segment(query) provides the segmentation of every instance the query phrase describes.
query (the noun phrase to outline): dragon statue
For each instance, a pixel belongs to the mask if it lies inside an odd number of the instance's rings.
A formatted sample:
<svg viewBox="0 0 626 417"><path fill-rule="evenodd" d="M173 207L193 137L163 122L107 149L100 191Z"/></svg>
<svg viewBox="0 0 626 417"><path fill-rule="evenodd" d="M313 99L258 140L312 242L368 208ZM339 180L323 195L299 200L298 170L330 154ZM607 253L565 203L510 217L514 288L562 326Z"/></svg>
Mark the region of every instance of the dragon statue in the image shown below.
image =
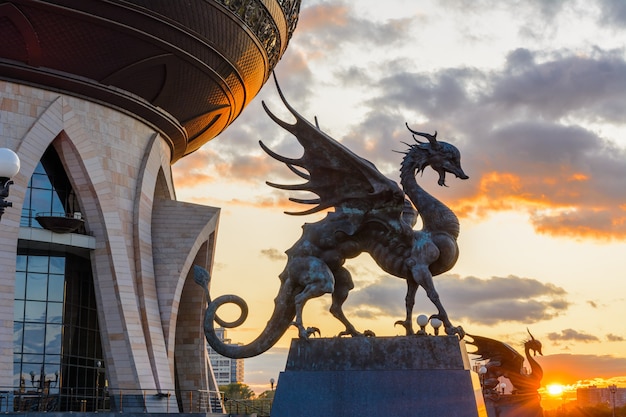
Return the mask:
<svg viewBox="0 0 626 417"><path fill-rule="evenodd" d="M209 301L205 315L204 330L208 343L219 353L227 357L240 358L255 356L271 348L291 325L296 325L301 339L320 332L316 327L304 327L302 315L307 300L331 293L330 313L346 327L339 336L374 336L371 331L359 332L345 316L342 307L354 285L350 272L344 266L345 261L367 252L385 272L407 281L406 318L395 323L404 326L407 335L413 335L412 314L417 288L422 286L438 312L432 316L442 320L447 335L465 336L463 329L452 325L434 286L433 277L451 269L458 258L457 238L459 233L459 222L454 213L417 184L415 177L429 166L439 174L438 185L445 186L446 172L462 179L468 178L461 167L459 149L448 143L438 141L436 136L411 130L414 141L403 154L400 172L402 189L393 181L382 175L372 163L360 157L307 121L290 106L276 82L281 100L297 121L291 125L277 117L262 103L266 112L273 121L295 136L305 151L300 158L294 159L279 155L260 142L262 149L307 182L296 185L284 185L267 182L269 186L286 190L309 191L319 198L305 199L289 198L295 202L315 206L302 212L286 212L292 215L307 215L332 208L322 220L304 224L301 237L286 253L288 258L285 268L280 275L281 284L272 316L259 336L247 345L225 345L215 334L214 321L223 327L235 327L244 322L248 311L244 301L239 296L225 295L211 301L208 292L208 272L196 267L196 281L204 287ZM240 317L233 322L225 322L216 315L217 309L225 303L236 303L241 309ZM418 216L422 217L423 229L413 229ZM425 137L428 141L420 142L415 136Z"/></svg>
<svg viewBox="0 0 626 417"><path fill-rule="evenodd" d="M485 366L486 372L483 377L483 388L486 393L495 393L500 377L508 378L513 386L513 392L520 395L527 394L535 395L540 387L543 374L541 367L530 353L543 355L541 342L535 339L531 333L527 330L531 338L524 343L525 355L531 369L531 373L525 373L523 368L525 358L509 345L494 339L467 334L473 340L466 342L477 347L476 351L469 353L481 356L477 360L488 360Z"/></svg>

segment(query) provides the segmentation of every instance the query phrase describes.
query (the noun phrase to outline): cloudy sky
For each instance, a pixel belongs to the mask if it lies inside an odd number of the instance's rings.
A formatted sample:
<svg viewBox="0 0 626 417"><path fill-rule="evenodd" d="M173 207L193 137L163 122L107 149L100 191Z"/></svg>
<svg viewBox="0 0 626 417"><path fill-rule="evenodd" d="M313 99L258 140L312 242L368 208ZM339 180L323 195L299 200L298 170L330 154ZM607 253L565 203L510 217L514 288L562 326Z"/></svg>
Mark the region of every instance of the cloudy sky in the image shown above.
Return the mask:
<svg viewBox="0 0 626 417"><path fill-rule="evenodd" d="M452 322L470 333L503 340L522 351L527 328L544 344L544 383L570 384L602 377L626 385L626 118L626 2L619 0L467 1L361 0L357 2L303 0L299 24L287 51L275 72L288 101L306 118L318 118L320 128L372 163L397 182L402 150L411 139L405 121L417 130L432 132L460 149L467 182L448 177L447 188L438 186L432 170L417 179L421 185L456 212L461 221L460 257L454 269L434 280ZM234 292L248 301L251 316L241 328L228 331L233 341L246 342L256 337L269 318L286 258L283 252L299 238L302 223L317 221L321 216L287 216L283 210L303 210L287 200L299 195L266 187L265 181L293 183L299 180L283 164L266 155L258 146L259 139L281 154L297 157L301 152L297 141L263 113L261 99L282 119L293 121L279 100L275 85L270 81L228 131L173 167L179 199L222 208L212 286L214 296ZM371 329L378 335L402 334L392 323L403 317L405 282L384 273L365 255L347 263L357 284L345 305L346 314L360 330ZM290 330L274 350L246 362L246 381L257 393L269 388L269 382L284 366L289 341L297 332ZM343 327L328 313L329 295L308 303L304 316L305 326L319 326L323 336L335 336ZM432 314L436 311L420 289L414 313Z"/></svg>

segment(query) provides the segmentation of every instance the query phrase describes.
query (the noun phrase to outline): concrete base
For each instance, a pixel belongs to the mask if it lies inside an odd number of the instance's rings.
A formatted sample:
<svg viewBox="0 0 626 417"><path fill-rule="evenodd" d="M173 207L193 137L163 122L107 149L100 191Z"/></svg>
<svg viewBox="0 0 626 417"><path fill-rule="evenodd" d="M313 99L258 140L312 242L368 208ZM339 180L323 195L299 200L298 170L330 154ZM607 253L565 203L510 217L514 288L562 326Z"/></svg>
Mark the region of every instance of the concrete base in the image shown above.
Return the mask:
<svg viewBox="0 0 626 417"><path fill-rule="evenodd" d="M367 417L430 417L435 416L458 417L487 417L477 375L471 372L465 344L455 336L412 336L405 337L344 338L293 340L291 346L285 371L280 374L272 410L271 417L315 417L320 416Z"/></svg>

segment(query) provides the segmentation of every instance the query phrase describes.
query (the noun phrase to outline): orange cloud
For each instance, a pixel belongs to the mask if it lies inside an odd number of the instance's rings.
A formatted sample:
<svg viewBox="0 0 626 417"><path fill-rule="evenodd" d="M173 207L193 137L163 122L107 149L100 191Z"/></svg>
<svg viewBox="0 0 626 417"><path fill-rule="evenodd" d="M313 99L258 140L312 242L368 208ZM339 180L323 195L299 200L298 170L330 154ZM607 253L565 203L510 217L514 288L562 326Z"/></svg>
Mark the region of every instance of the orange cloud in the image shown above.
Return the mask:
<svg viewBox="0 0 626 417"><path fill-rule="evenodd" d="M537 232L557 236L580 238L589 238L601 240L622 239L626 236L626 204L615 205L612 197L603 194L597 190L597 185L589 183L591 179L588 175L563 168L560 172L549 175L538 175L531 173L526 176L513 173L492 171L483 173L472 194L448 203L460 218L474 217L483 218L494 212L518 210L527 212L531 222Z"/></svg>
<svg viewBox="0 0 626 417"><path fill-rule="evenodd" d="M315 6L303 9L299 16L298 27L298 31L309 32L332 25L337 26L345 26L348 21L349 9L345 6L329 4L321 4Z"/></svg>

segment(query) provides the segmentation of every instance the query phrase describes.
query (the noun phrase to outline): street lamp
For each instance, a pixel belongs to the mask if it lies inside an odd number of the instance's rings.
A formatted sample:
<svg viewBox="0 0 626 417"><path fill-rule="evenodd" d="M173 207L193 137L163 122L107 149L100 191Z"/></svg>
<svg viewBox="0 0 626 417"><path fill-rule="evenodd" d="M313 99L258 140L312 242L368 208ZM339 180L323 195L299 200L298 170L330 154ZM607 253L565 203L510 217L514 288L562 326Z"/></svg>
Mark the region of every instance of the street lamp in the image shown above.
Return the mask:
<svg viewBox="0 0 626 417"><path fill-rule="evenodd" d="M100 384L99 386L100 379L100 375L103 371L102 366L102 362L98 359L95 364L96 366L96 379L95 383L96 387L95 398L95 410L93 410L97 413L98 412L99 394Z"/></svg>
<svg viewBox="0 0 626 417"><path fill-rule="evenodd" d="M478 372L480 376L480 382L483 393L485 392L484 382L485 376L488 371L487 367L484 365L483 365L479 368Z"/></svg>
<svg viewBox="0 0 626 417"><path fill-rule="evenodd" d="M430 322L431 322L431 326L433 327L435 336L439 335L439 330L442 325L443 324L441 320L437 318L432 318Z"/></svg>
<svg viewBox="0 0 626 417"><path fill-rule="evenodd" d="M617 390L617 386L614 384L608 386L609 392L611 393L612 403L612 417L615 417L615 398Z"/></svg>
<svg viewBox="0 0 626 417"><path fill-rule="evenodd" d="M12 207L12 202L5 201L5 198L9 196L9 188L14 182L10 179L19 172L20 166L20 160L16 153L7 148L0 148L0 220L2 215L7 207Z"/></svg>
<svg viewBox="0 0 626 417"><path fill-rule="evenodd" d="M418 316L416 320L418 325L420 326L420 330L416 333L419 335L425 335L427 334L425 328L426 325L428 324L429 320L428 316L422 314Z"/></svg>
<svg viewBox="0 0 626 417"><path fill-rule="evenodd" d="M34 388L37 382L37 391L40 392L46 393L50 388L54 388L58 382L59 378L59 374L58 369L55 373L55 380L48 379L43 366L42 364L39 379L36 381L37 374L31 370L30 374L31 380L31 384Z"/></svg>

